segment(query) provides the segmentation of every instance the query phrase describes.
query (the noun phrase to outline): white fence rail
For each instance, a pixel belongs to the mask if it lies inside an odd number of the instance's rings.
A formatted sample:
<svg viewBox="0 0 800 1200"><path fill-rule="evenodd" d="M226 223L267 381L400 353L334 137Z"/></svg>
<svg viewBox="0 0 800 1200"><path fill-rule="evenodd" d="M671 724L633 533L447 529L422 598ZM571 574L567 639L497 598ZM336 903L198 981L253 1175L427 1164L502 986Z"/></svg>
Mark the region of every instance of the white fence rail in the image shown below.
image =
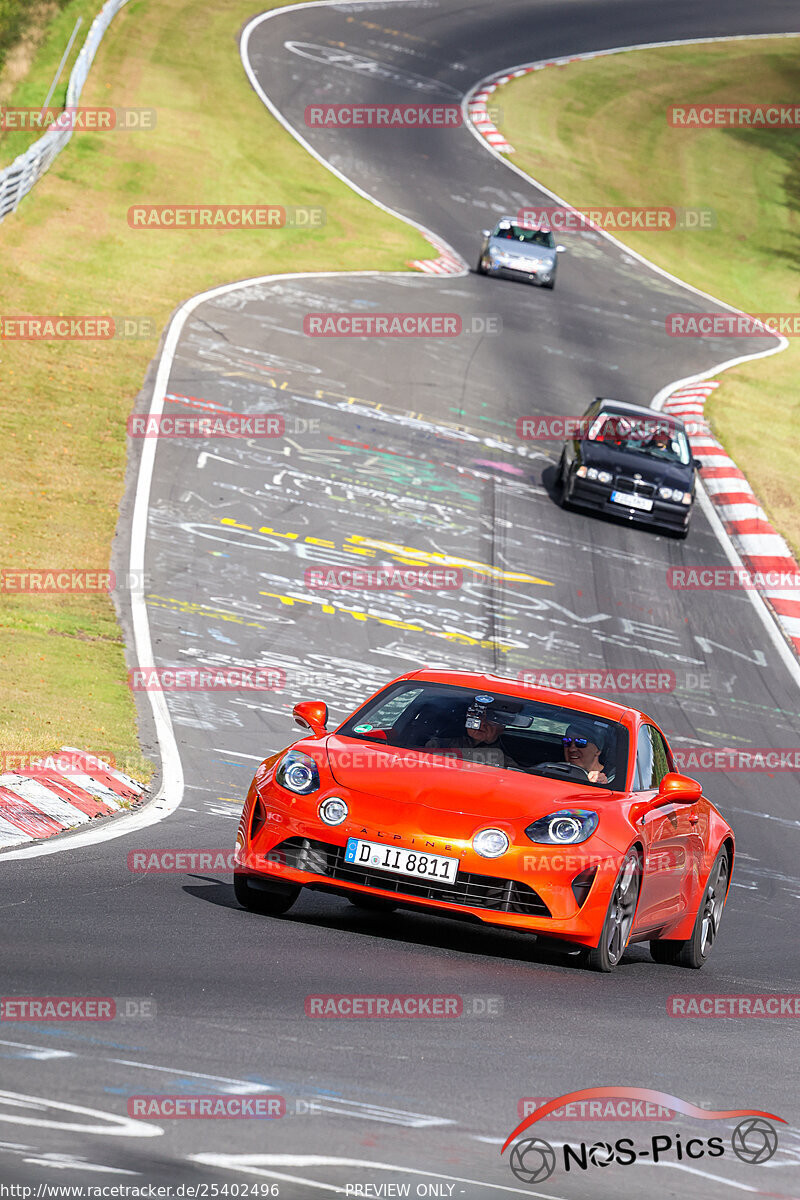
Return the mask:
<svg viewBox="0 0 800 1200"><path fill-rule="evenodd" d="M53 127L38 139L9 166L0 170L0 222L9 213L15 211L21 200L31 189L72 137L72 130ZM102 39L113 18L128 0L107 0L92 24L70 75L66 96L66 108L77 106L93 60Z"/></svg>

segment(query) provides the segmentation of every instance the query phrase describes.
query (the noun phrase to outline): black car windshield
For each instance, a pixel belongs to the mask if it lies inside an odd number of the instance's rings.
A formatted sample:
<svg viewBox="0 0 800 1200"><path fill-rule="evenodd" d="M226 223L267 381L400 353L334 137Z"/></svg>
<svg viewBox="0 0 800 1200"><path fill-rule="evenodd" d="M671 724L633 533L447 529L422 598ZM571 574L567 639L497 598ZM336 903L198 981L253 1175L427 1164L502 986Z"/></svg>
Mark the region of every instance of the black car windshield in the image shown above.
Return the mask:
<svg viewBox="0 0 800 1200"><path fill-rule="evenodd" d="M687 437L683 430L655 414L652 418L612 412L600 413L589 429L587 435L588 440L604 444L619 450L637 452L662 461L685 465L691 463L691 453Z"/></svg>
<svg viewBox="0 0 800 1200"><path fill-rule="evenodd" d="M494 691L418 680L407 680L392 684L348 719L338 731L339 735L472 765L510 770L609 789L624 789L628 757L628 733L623 724L573 708Z"/></svg>
<svg viewBox="0 0 800 1200"><path fill-rule="evenodd" d="M540 230L512 224L497 227L493 236L502 239L512 239L519 242L541 246L553 249L555 244L552 232L545 230Z"/></svg>

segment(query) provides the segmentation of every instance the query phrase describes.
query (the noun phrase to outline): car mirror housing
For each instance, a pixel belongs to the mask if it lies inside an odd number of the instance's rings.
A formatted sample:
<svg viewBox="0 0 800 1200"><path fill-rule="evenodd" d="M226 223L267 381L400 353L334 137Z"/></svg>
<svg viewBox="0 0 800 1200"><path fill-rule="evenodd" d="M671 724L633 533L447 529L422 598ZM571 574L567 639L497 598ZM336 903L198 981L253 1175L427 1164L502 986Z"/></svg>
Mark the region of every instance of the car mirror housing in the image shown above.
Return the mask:
<svg viewBox="0 0 800 1200"><path fill-rule="evenodd" d="M310 730L317 737L321 737L326 731L327 717L328 719L327 705L321 701L308 701L296 704L293 709L293 716L296 723L302 727Z"/></svg>
<svg viewBox="0 0 800 1200"><path fill-rule="evenodd" d="M693 466L698 470L702 468L704 464L703 460L696 457L692 459Z"/></svg>
<svg viewBox="0 0 800 1200"><path fill-rule="evenodd" d="M481 236L484 237L488 237L491 235L491 231L487 229L485 229L481 231Z"/></svg>
<svg viewBox="0 0 800 1200"><path fill-rule="evenodd" d="M557 253L561 253L566 251L566 247L561 244L557 244L559 245L556 245L555 249Z"/></svg>
<svg viewBox="0 0 800 1200"><path fill-rule="evenodd" d="M676 772L669 772L661 779L657 798L665 803L695 803L702 797L702 785L695 780Z"/></svg>

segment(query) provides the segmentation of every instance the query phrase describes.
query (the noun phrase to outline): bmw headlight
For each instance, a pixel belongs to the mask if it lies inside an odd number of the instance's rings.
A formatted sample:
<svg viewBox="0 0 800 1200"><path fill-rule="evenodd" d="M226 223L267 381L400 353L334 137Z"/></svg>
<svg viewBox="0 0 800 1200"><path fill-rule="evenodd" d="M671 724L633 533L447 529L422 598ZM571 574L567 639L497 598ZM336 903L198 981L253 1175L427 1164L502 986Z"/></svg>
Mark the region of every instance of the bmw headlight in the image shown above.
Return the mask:
<svg viewBox="0 0 800 1200"><path fill-rule="evenodd" d="M480 831L474 836L472 844L474 851L483 857L493 859L502 856L509 848L509 839L505 833L499 829L489 828Z"/></svg>
<svg viewBox="0 0 800 1200"><path fill-rule="evenodd" d="M600 470L597 474L598 481L604 484L611 484L613 476L609 472Z"/></svg>
<svg viewBox="0 0 800 1200"><path fill-rule="evenodd" d="M691 504L692 500L691 493L667 487L659 487L659 495L662 500L687 505Z"/></svg>
<svg viewBox="0 0 800 1200"><path fill-rule="evenodd" d="M542 844L573 844L583 842L588 839L595 830L599 822L598 814L592 810L560 810L538 819L525 829L525 833L532 842Z"/></svg>
<svg viewBox="0 0 800 1200"><path fill-rule="evenodd" d="M320 804L318 812L322 821L331 826L337 826L343 823L348 815L348 807L345 801L339 797L329 797Z"/></svg>
<svg viewBox="0 0 800 1200"><path fill-rule="evenodd" d="M320 785L319 773L316 762L308 755L299 751L290 750L282 759L278 765L275 777L277 783L288 790L297 794L309 794L319 789Z"/></svg>

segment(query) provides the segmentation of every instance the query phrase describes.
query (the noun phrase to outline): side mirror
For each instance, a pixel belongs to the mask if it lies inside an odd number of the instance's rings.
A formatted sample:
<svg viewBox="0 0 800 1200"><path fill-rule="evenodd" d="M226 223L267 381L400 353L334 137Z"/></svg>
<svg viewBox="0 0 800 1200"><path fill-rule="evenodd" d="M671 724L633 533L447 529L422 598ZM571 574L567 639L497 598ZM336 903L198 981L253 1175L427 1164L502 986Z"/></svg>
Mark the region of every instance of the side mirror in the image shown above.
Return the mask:
<svg viewBox="0 0 800 1200"><path fill-rule="evenodd" d="M566 247L564 245L558 244L555 248L557 253L561 253L566 251Z"/></svg>
<svg viewBox="0 0 800 1200"><path fill-rule="evenodd" d="M704 465L703 460L698 458L693 458L692 462L695 469L701 469Z"/></svg>
<svg viewBox="0 0 800 1200"><path fill-rule="evenodd" d="M657 797L665 803L695 803L702 797L702 787L700 783L688 777L676 772L669 772L662 778Z"/></svg>
<svg viewBox="0 0 800 1200"><path fill-rule="evenodd" d="M320 737L325 733L328 714L326 704L321 701L307 701L295 705L293 709L293 715L295 722L303 728L311 730L316 737Z"/></svg>
<svg viewBox="0 0 800 1200"><path fill-rule="evenodd" d="M487 229L485 229L481 231L481 236L483 237L487 237L491 236L491 231Z"/></svg>

